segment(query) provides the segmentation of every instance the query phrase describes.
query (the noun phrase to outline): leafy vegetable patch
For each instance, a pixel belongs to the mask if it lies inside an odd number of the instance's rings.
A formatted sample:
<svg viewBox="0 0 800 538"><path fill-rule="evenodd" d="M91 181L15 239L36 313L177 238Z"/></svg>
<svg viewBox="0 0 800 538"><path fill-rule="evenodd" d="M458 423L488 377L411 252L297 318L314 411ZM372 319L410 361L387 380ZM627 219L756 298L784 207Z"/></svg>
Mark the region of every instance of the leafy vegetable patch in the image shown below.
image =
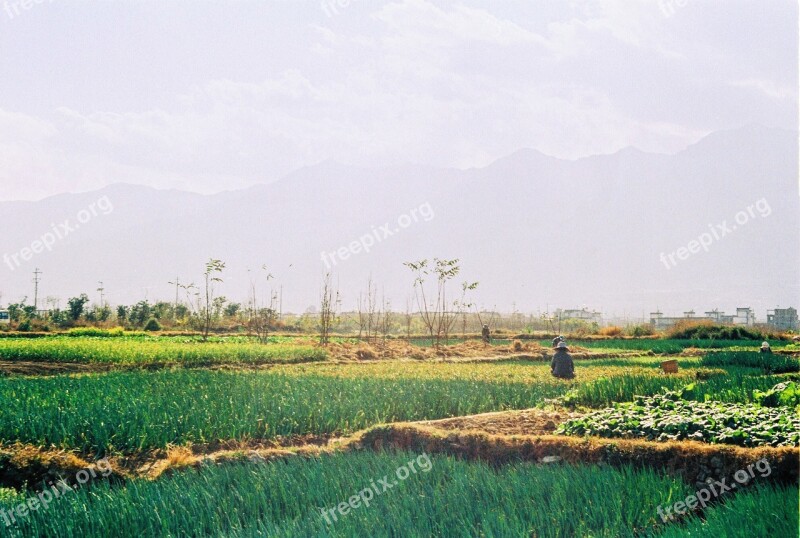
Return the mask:
<svg viewBox="0 0 800 538"><path fill-rule="evenodd" d="M643 438L660 441L675 440L693 440L710 443L732 444L746 447L763 446L798 446L800 442L800 418L791 407L770 408L749 404L736 404L716 402L683 401L678 393L672 392L650 397L636 396L634 402L617 404L613 407L594 412L581 418L566 421L556 430L557 434L628 438Z"/></svg>

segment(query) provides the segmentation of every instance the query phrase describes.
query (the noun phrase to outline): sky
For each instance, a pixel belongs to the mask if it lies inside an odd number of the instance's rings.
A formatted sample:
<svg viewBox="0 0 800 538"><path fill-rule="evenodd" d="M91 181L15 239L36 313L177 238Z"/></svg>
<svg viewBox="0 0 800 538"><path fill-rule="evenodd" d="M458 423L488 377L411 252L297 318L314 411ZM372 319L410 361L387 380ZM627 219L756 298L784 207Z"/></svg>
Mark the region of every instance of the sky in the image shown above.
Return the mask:
<svg viewBox="0 0 800 538"><path fill-rule="evenodd" d="M672 154L712 132L751 124L798 129L798 4L790 0L537 0L477 1L378 0L142 1L0 0L0 200L37 200L57 193L86 191L121 182L210 193L273 181L296 169L329 160L369 167L413 163L442 167L482 167L523 147L568 160L628 148Z"/></svg>

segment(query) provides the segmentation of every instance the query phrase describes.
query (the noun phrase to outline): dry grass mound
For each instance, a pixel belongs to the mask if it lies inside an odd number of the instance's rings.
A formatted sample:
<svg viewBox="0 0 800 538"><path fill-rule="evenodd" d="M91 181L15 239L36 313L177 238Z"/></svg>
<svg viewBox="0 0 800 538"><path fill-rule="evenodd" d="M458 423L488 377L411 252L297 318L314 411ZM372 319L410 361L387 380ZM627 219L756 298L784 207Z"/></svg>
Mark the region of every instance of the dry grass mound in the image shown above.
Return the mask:
<svg viewBox="0 0 800 538"><path fill-rule="evenodd" d="M798 448L780 448L764 447L748 449L724 445L711 445L694 442L679 442L659 443L635 440L614 440L595 438L574 438L559 436L502 436L476 431L447 431L424 425L409 423L397 423L391 425L377 426L360 433L354 441L364 448L373 450L394 449L448 454L469 459L481 460L497 465L515 461L529 461L543 463L595 464L616 466L631 465L638 468L649 467L660 469L693 485L702 486L707 479L731 478L735 472L764 458L770 463L770 476L758 479L784 484L798 484Z"/></svg>

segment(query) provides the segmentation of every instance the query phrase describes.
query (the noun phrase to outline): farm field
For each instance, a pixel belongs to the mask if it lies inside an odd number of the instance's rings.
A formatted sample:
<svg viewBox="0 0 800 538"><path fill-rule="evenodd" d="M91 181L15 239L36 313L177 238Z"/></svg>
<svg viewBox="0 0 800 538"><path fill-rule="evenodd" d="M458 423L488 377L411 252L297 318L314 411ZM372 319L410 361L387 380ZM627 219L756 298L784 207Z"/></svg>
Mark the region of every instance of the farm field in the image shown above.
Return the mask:
<svg viewBox="0 0 800 538"><path fill-rule="evenodd" d="M324 360L327 356L324 351L307 345L284 344L262 345L242 340L201 342L196 339L178 338L122 338L57 336L32 339L0 339L0 361L19 361L69 363L93 363L124 366L167 366L171 365L192 366L206 366L214 364L264 364L282 362L303 362Z"/></svg>
<svg viewBox="0 0 800 538"><path fill-rule="evenodd" d="M495 359L446 362L405 358L341 362L311 343L279 340L260 345L243 338L216 338L206 343L180 337L59 336L30 339L0 338L0 353L6 362L57 361L133 365L134 370L43 375L7 375L0 380L0 536L262 536L448 536L455 527L465 536L664 536L709 535L744 536L740 521L755 517L775 536L793 536L797 528L797 474L787 462L797 457L798 435L796 384L800 379L796 355L776 355L773 361L748 351L710 350L700 355L662 355L655 340L640 340L623 355L576 360L575 380L552 378L547 361L497 355L492 347L485 351ZM760 460L776 472L756 474L738 490L676 519L662 519L658 511L692 495L700 486L679 465L705 465L715 457L725 462L705 474L715 479ZM5 526L3 514L40 495L59 477L72 482L71 492ZM413 461L418 468L364 506L335 511L381 479ZM98 475L84 484L74 482L81 470L98 466L103 461L115 470L108 478ZM666 466L641 464L662 448L682 454ZM678 360L679 373L664 375L658 366L666 357Z"/></svg>

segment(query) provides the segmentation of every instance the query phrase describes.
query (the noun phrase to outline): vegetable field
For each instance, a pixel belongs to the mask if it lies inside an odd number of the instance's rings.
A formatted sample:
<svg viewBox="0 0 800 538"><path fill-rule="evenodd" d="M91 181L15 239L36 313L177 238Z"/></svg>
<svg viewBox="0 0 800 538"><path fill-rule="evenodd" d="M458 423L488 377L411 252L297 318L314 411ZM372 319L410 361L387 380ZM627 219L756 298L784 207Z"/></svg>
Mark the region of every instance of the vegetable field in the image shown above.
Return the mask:
<svg viewBox="0 0 800 538"><path fill-rule="evenodd" d="M690 441L710 447L798 447L800 432L797 358L735 349L677 356L679 373L667 375L658 367L669 349L681 350L696 343L647 340L601 341L599 349L641 350L641 354L576 361L575 379L554 379L547 362L517 358L449 361L394 359L341 362L307 340L279 337L260 345L241 337L213 337L206 344L192 338L88 334L49 337L0 339L0 361L14 362L126 366L125 371L0 376L0 536L451 536L454 528L466 536L739 536L747 517L770 523L771 536L791 536L797 529L797 487L765 480L675 521L662 521L658 509L690 496L697 487L655 466L595 465L593 461L561 461L558 452L535 462L509 456L493 462L491 450L478 459L361 443L358 431L384 423L463 418L465 425L443 433L459 455L471 453L461 442L459 428L485 428L499 446L512 442L505 429L526 436L525 423L514 424L511 411L544 417L538 424L550 435L548 443L583 443L582 437L636 440L651 446ZM44 491L43 477L74 477L77 467L107 456L118 471L113 481L97 478L52 503L46 510L33 511L4 528L2 514ZM342 506L370 484L425 456L431 468L411 474L369 503L329 521L322 510ZM497 412L497 429L491 414L471 424L470 415Z"/></svg>
<svg viewBox="0 0 800 538"><path fill-rule="evenodd" d="M235 363L253 364L307 362L325 360L327 356L323 350L311 346L287 344L261 345L254 343L236 341L223 343L215 342L202 343L196 340L156 339L133 339L54 337L33 339L0 339L0 361L30 361L68 363L92 363L139 366L162 365L204 366L216 364Z"/></svg>

